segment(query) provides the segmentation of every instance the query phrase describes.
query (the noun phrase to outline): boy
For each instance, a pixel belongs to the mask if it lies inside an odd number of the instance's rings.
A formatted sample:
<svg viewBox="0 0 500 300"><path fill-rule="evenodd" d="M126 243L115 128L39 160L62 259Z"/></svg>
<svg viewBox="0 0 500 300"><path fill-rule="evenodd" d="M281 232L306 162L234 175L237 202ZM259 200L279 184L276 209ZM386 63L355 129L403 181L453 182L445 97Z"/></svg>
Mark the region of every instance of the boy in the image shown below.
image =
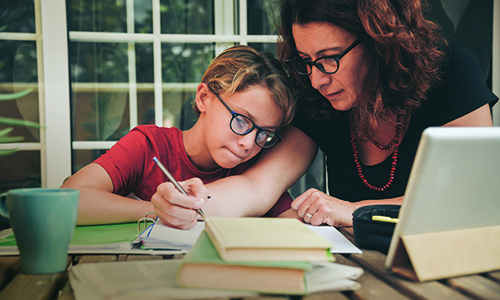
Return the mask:
<svg viewBox="0 0 500 300"><path fill-rule="evenodd" d="M101 157L82 169L66 181L61 187L79 189L81 193L78 224L92 224L115 223L136 221L148 212L154 211L151 200L162 197L161 189L174 187L153 160L155 155L178 181L199 180L206 184L221 178L241 173L253 163L253 158L263 149L269 148L282 139L276 131L291 121L294 110L294 96L289 79L281 64L269 54L256 51L248 46L233 46L217 56L207 69L198 88L193 107L199 118L191 129L184 131L174 128L166 128L149 125L137 126ZM234 205L206 212L208 216L218 215L233 216L256 215L257 210L247 203L238 203L236 194ZM269 210L266 216L280 216L290 208L291 198L286 192L271 210L272 203L261 209ZM165 208L161 211L175 216L177 210ZM203 208L205 199L197 199L196 208ZM143 201L139 201L126 197L130 193Z"/></svg>

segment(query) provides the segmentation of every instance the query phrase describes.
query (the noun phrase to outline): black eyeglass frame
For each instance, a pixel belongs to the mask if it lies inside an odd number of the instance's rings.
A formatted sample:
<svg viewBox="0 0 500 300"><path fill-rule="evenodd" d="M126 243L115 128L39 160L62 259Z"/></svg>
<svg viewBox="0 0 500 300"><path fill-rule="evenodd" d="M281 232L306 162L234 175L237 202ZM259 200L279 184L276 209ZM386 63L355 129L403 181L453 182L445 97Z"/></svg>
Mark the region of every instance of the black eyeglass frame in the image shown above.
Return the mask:
<svg viewBox="0 0 500 300"><path fill-rule="evenodd" d="M232 117L230 121L230 129L236 134L240 136L247 135L255 129L257 129L257 133L255 137L255 144L261 148L265 149L270 148L277 143L282 141L281 136L275 131L270 130L262 128L258 126L248 117L242 114L240 114L231 109L228 104L224 102L218 93L214 91L211 87L207 85L212 93L216 96L227 110L231 113ZM232 126L233 121L238 115L248 120L252 125L252 127L243 133L239 133L234 130ZM277 137L276 141L272 144L265 146L259 144L257 140L261 132L265 132L269 137L269 133Z"/></svg>
<svg viewBox="0 0 500 300"><path fill-rule="evenodd" d="M303 59L288 59L284 62L291 67L294 71L300 75L307 76L312 73L312 67L315 66L322 72L326 74L334 74L338 71L340 63L340 59L343 57L363 41L363 37L360 37L357 39L339 54L330 56L324 56L319 58L314 61L310 61ZM334 72L328 72L324 70L321 64L317 64L317 61L324 59L335 59L337 67ZM292 65L299 62L304 63L309 66L309 72L304 72L300 71Z"/></svg>

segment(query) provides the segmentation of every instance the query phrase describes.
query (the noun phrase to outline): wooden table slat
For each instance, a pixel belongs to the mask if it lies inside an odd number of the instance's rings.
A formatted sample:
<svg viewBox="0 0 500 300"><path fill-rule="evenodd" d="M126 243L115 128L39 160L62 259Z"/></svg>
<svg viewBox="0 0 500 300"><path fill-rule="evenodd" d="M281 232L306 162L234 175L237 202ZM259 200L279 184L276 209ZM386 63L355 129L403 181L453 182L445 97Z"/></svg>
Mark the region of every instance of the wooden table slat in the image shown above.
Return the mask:
<svg viewBox="0 0 500 300"><path fill-rule="evenodd" d="M487 277L499 283L500 283L500 271L493 271L495 272L490 272L484 275Z"/></svg>
<svg viewBox="0 0 500 300"><path fill-rule="evenodd" d="M413 282L409 280L398 277L385 268L386 255L383 254L377 251L363 250L363 254L354 254L350 256L350 259L358 263L368 269L385 282L391 285L391 286L414 299L431 299L439 300L444 299L465 300L469 298L457 291L436 281L420 283Z"/></svg>
<svg viewBox="0 0 500 300"><path fill-rule="evenodd" d="M59 288L65 279L64 273L44 274L26 274L20 273L11 281L7 285L4 289L0 291L0 299L18 300L24 300L28 299L33 300L43 300L54 299L59 294Z"/></svg>
<svg viewBox="0 0 500 300"><path fill-rule="evenodd" d="M108 262L113 262L118 260L118 256L116 255L85 255L78 258L78 264L85 263L89 263Z"/></svg>
<svg viewBox="0 0 500 300"><path fill-rule="evenodd" d="M397 291L385 283L381 281L374 276L365 269L363 275L356 281L361 284L361 288L357 290L353 291L345 292L345 294L351 298L356 299L390 300L395 299L410 299L410 298ZM360 267L360 266L353 262L339 255L336 255L336 262L341 264L353 266Z"/></svg>
<svg viewBox="0 0 500 300"><path fill-rule="evenodd" d="M7 283L11 281L19 271L20 267L20 264L19 257L15 256L9 256L7 257L0 257L0 289L4 287Z"/></svg>
<svg viewBox="0 0 500 300"><path fill-rule="evenodd" d="M68 280L63 287L59 297L58 300L75 300L74 294L70 284L70 281Z"/></svg>
<svg viewBox="0 0 500 300"><path fill-rule="evenodd" d="M474 298L479 299L491 300L496 299L500 299L500 285L499 283L479 275L469 275L471 276L466 276L448 279L445 281L450 285L455 287L460 290L464 293Z"/></svg>
<svg viewBox="0 0 500 300"><path fill-rule="evenodd" d="M153 260L163 260L163 257L159 255L129 255L126 257L126 261L136 261Z"/></svg>
<svg viewBox="0 0 500 300"><path fill-rule="evenodd" d="M317 292L319 293L314 293L303 297L303 300L349 300L349 298L340 292L335 293L329 292Z"/></svg>

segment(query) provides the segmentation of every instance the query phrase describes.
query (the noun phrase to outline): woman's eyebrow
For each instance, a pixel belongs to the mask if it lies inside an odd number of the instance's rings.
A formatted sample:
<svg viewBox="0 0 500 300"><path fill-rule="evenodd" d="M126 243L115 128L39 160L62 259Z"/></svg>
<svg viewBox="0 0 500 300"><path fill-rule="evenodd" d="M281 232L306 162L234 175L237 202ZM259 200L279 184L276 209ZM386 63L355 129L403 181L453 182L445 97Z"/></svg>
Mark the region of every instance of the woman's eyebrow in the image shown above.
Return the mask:
<svg viewBox="0 0 500 300"><path fill-rule="evenodd" d="M321 50L315 53L316 56L320 56L321 55L325 56L324 53L330 51L336 51L340 52L344 50L344 48L340 46L336 46L338 47L332 47L324 49ZM309 54L302 52L298 50L297 49L297 53L299 53L299 55L310 56Z"/></svg>

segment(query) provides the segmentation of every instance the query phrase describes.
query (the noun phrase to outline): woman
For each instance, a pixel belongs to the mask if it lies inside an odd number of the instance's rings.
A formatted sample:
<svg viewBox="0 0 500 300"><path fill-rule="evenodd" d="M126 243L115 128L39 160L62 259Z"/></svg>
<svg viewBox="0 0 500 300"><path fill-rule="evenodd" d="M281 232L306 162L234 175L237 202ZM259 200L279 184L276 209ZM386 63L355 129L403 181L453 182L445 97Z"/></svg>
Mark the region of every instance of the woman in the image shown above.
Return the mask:
<svg viewBox="0 0 500 300"><path fill-rule="evenodd" d="M225 189L238 189L244 201L275 201L281 192L289 187L308 168L319 146L327 157L329 196L313 188L295 199L291 206L305 222L315 225L325 223L336 226L352 226L352 213L357 207L373 204L401 204L422 131L429 126L492 126L490 108L498 99L485 85L479 65L473 54L464 48L456 45L448 46L438 32L438 26L423 18L421 1L415 0L283 0L281 4L281 24L278 51L281 58L293 69L300 92L296 119L286 135L286 141L268 153L264 154L254 166L242 175L205 187L213 194L218 194L219 203L228 202L221 191ZM168 205L185 206L183 201L167 200ZM166 195L164 199L179 199L174 195Z"/></svg>

